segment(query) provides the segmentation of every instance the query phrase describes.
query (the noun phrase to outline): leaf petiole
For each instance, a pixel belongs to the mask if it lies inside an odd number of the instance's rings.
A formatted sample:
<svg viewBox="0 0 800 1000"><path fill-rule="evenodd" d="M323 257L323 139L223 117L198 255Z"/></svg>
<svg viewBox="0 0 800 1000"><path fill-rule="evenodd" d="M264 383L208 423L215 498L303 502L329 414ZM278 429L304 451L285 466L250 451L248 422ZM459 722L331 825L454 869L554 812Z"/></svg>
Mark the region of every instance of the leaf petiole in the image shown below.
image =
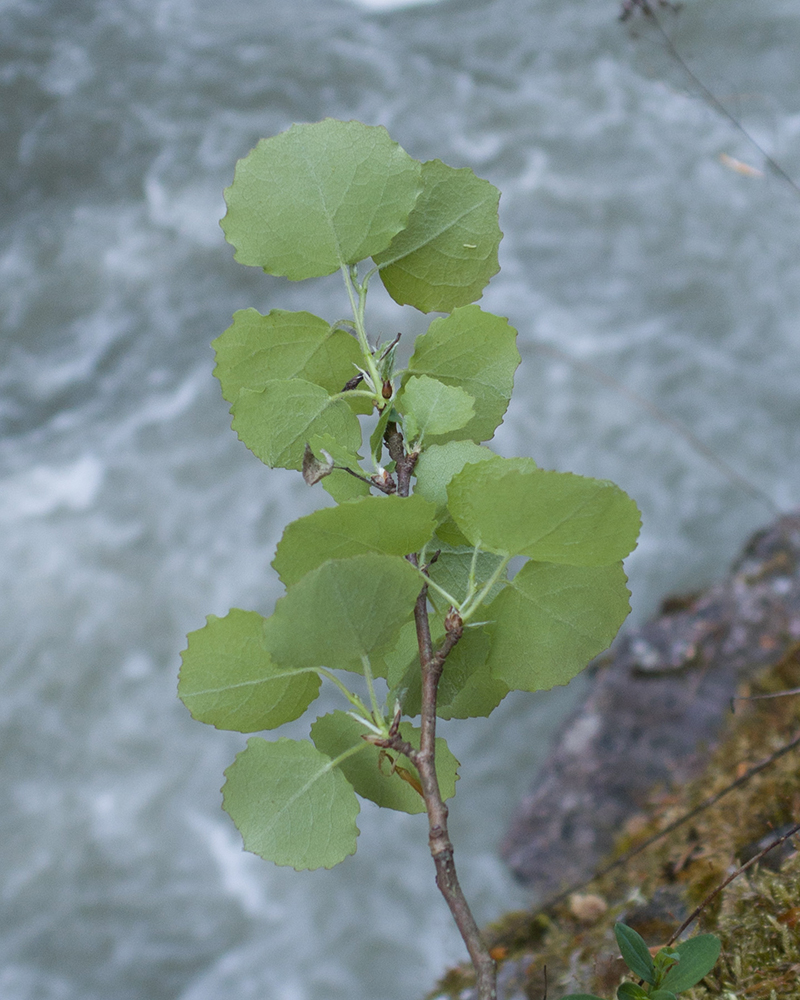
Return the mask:
<svg viewBox="0 0 800 1000"><path fill-rule="evenodd" d="M442 587L429 578L420 567L415 567L429 588L434 590L446 600L448 604L460 612L460 602Z"/></svg>
<svg viewBox="0 0 800 1000"><path fill-rule="evenodd" d="M378 703L374 688L371 666L368 656L364 655L361 658L364 671L364 675L367 683L372 707L372 718L383 736L387 736L389 731Z"/></svg>
<svg viewBox="0 0 800 1000"><path fill-rule="evenodd" d="M474 545L468 578L468 586L467 593L463 602L466 607L474 595L477 589L476 574L477 561L480 550L478 545Z"/></svg>
<svg viewBox="0 0 800 1000"><path fill-rule="evenodd" d="M388 730L384 731L367 717L353 711L349 711L344 714L346 714L372 731L375 735L383 737L387 735Z"/></svg>
<svg viewBox="0 0 800 1000"><path fill-rule="evenodd" d="M366 283L358 283L356 266L352 265L348 268L345 264L341 264L341 271L352 309L355 329L364 360L373 384L376 387L380 386L381 382L378 370L369 345L364 324L364 316L366 300Z"/></svg>
<svg viewBox="0 0 800 1000"><path fill-rule="evenodd" d="M296 673L307 672L312 672L331 681L335 684L350 703L357 711L363 720L371 718L370 712L359 697L348 689L333 673L326 668L320 667L302 668Z"/></svg>
<svg viewBox="0 0 800 1000"><path fill-rule="evenodd" d="M345 390L330 396L331 400L348 399L363 397L375 399L377 394L373 391L367 390L351 389L353 390Z"/></svg>
<svg viewBox="0 0 800 1000"><path fill-rule="evenodd" d="M354 755L370 745L367 741L364 741L349 748L336 757L331 760L331 764L329 770L339 766L343 761ZM363 722L365 720L358 720Z"/></svg>
<svg viewBox="0 0 800 1000"><path fill-rule="evenodd" d="M510 562L511 556L507 554L498 565L492 575L477 595L464 602L464 608L460 610L462 621L465 625L469 619L483 603Z"/></svg>

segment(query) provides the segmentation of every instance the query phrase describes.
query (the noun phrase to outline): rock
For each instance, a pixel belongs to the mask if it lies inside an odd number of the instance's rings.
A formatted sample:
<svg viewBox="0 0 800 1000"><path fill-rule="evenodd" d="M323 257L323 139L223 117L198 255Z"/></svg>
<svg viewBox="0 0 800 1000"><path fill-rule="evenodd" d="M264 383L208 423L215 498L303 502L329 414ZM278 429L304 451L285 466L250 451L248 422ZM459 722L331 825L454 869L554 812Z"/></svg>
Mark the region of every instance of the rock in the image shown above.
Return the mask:
<svg viewBox="0 0 800 1000"><path fill-rule="evenodd" d="M679 603L670 600L656 619L622 636L612 651L593 668L595 678L591 693L567 723L512 822L500 852L516 876L543 897L590 876L629 820L643 808L654 785L681 783L698 774L712 747L740 682L778 660L800 637L800 514L785 515L752 539L726 579L698 596Z"/></svg>

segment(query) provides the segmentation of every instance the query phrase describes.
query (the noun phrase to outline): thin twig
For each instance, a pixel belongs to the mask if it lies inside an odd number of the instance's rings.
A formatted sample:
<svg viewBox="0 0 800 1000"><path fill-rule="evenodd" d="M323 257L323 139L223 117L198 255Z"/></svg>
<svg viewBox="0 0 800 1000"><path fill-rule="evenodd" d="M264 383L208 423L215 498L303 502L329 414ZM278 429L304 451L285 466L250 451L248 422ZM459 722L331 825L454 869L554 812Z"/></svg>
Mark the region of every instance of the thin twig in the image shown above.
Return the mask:
<svg viewBox="0 0 800 1000"><path fill-rule="evenodd" d="M766 151L736 118L691 69L678 51L674 43L660 21L652 5L645 0L638 4L652 20L663 40L668 52L702 93L706 100L740 132L744 137L759 153L775 174L791 187L796 194L800 195L800 186Z"/></svg>
<svg viewBox="0 0 800 1000"><path fill-rule="evenodd" d="M719 893L744 872L759 861L768 853L795 835L800 831L800 823L795 823L789 831L771 843L729 876L703 900L667 941L666 946L669 947L716 897Z"/></svg>
<svg viewBox="0 0 800 1000"><path fill-rule="evenodd" d="M427 606L427 583L418 594L414 609L421 673L421 729L419 750L409 753L407 748L401 748L399 734L386 740L386 745L406 754L418 770L429 823L429 846L436 870L436 883L449 908L467 949L475 971L477 1000L497 1000L496 965L463 893L455 868L453 847L448 832L448 808L442 797L436 770L435 752L438 687L446 658L459 640L463 631L463 623L454 608L445 618L445 639L434 653ZM409 496L411 475L418 453L406 454L402 434L395 423L388 423L384 438L390 455L396 464L398 495ZM405 557L417 568L419 564L417 554Z"/></svg>
<svg viewBox="0 0 800 1000"><path fill-rule="evenodd" d="M773 699L800 694L800 687L792 689L789 689L777 692L754 695L742 696L735 696L731 698L731 711L735 713L735 702L740 701L749 701Z"/></svg>
<svg viewBox="0 0 800 1000"><path fill-rule="evenodd" d="M441 797L435 765L436 711L438 685L446 657L461 637L463 628L460 617L453 611L447 616L445 640L434 654L430 644L430 631L424 589L415 607L422 672L421 739L416 764L420 777L429 820L429 845L436 869L436 883L448 905L469 953L475 971L478 1000L496 1000L496 966L464 895L455 868L452 844L449 837L447 822L448 808Z"/></svg>
<svg viewBox="0 0 800 1000"><path fill-rule="evenodd" d="M576 892L624 865L652 845L700 813L711 807L732 791L740 787L773 763L800 745L800 733L787 744L776 751L767 758L750 768L741 776L720 791L702 801L699 805L685 813L662 829L616 859L593 873L590 877L573 884L549 899L535 913L544 913Z"/></svg>

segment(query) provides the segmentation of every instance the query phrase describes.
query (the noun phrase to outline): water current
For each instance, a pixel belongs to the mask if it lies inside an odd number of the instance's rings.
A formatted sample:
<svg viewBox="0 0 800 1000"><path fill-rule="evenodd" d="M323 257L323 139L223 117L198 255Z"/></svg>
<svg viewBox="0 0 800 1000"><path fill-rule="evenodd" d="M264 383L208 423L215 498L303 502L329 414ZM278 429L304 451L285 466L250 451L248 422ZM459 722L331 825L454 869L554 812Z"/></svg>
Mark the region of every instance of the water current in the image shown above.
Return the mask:
<svg viewBox="0 0 800 1000"><path fill-rule="evenodd" d="M295 873L246 854L220 803L221 774L245 739L195 724L174 694L184 634L233 606L269 611L280 591L269 564L284 523L324 501L294 474L268 471L237 441L215 382L210 344L238 307L307 309L332 318L344 314L337 278L293 286L235 264L217 226L234 163L261 137L326 115L384 124L412 155L470 167L501 188L502 268L481 303L518 327L523 360L514 401L495 442L501 453L531 455L542 465L615 480L637 499L645 516L641 544L628 563L635 619L649 614L667 592L697 588L720 574L751 531L796 503L800 484L800 198L685 76L655 29L639 19L620 25L616 0L448 0L426 5L310 0L1 0L0 5L0 596L0 998L9 1000L408 1000L422 995L462 948L435 887L423 820L362 807L359 853L332 871ZM660 8L661 20L685 58L777 162L800 176L800 7L795 0L690 0L677 15ZM574 693L508 698L492 721L445 728L463 768L451 826L466 889L482 922L527 901L497 858L496 843ZM684 424L711 450L767 495L766 501L713 465L676 431L585 366L593 366ZM373 290L369 314L375 332L422 332L428 320Z"/></svg>

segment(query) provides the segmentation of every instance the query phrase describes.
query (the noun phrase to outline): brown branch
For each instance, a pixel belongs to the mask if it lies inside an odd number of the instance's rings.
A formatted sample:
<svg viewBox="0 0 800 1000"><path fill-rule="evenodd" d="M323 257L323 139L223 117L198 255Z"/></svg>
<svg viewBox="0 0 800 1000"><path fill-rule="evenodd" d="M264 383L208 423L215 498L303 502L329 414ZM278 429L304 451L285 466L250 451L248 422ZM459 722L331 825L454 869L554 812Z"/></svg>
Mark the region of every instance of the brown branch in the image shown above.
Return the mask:
<svg viewBox="0 0 800 1000"><path fill-rule="evenodd" d="M397 495L409 497L411 478L418 456L418 452L406 453L402 433L395 422L388 422L384 436L384 440L391 459L395 462L397 481Z"/></svg>
<svg viewBox="0 0 800 1000"><path fill-rule="evenodd" d="M436 883L448 905L466 946L475 970L478 1000L496 1000L496 966L467 902L457 876L447 823L448 809L442 798L435 767L436 709L439 682L446 657L460 639L463 629L460 616L452 609L445 620L446 634L441 647L434 653L432 649L426 599L427 588L423 588L415 608L422 677L421 734L420 749L415 762L419 773L429 821L429 845L436 869Z"/></svg>
<svg viewBox="0 0 800 1000"><path fill-rule="evenodd" d="M436 718L438 686L446 658L461 637L464 625L455 609L451 609L445 620L445 639L434 653L427 606L427 583L418 594L414 610L422 681L420 749L412 754L400 748L397 735L386 740L388 746L406 755L417 768L429 822L429 846L436 870L436 884L445 899L464 942L475 970L478 1000L497 1000L496 966L468 904L457 876L447 822L448 808L442 799L435 763ZM411 475L418 456L416 452L406 453L401 432L395 423L389 422L384 437L390 455L396 464L398 496L409 496ZM419 567L418 555L413 554L406 557L414 566Z"/></svg>
<svg viewBox="0 0 800 1000"><path fill-rule="evenodd" d="M408 742L404 740L396 733L392 735L391 731L388 737L383 737L373 734L362 734L362 739L375 746L384 749L391 749L400 754L405 755L416 767L418 751Z"/></svg>

